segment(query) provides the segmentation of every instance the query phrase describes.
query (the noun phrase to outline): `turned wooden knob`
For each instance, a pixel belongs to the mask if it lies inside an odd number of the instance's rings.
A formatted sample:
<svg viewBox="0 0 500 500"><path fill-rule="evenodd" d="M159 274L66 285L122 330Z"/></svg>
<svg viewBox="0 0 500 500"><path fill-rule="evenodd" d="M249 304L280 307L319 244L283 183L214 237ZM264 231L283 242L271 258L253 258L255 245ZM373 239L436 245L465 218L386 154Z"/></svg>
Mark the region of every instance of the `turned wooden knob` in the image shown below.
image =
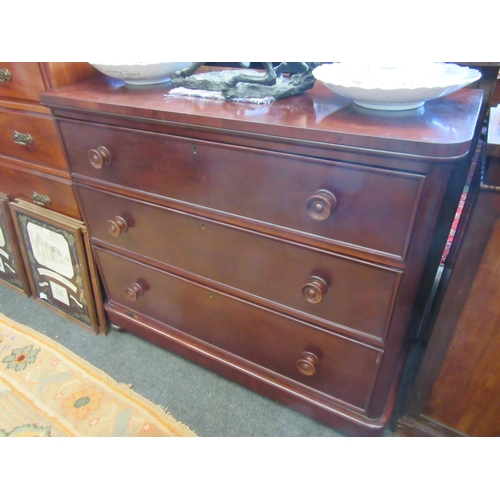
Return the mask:
<svg viewBox="0 0 500 500"><path fill-rule="evenodd" d="M140 284L136 283L134 283L129 287L127 288L125 292L128 299L134 302L137 301L140 296L143 295L144 291Z"/></svg>
<svg viewBox="0 0 500 500"><path fill-rule="evenodd" d="M111 155L108 149L103 146L99 146L95 149L90 149L88 152L88 156L91 166L96 169L100 169L107 166L111 163Z"/></svg>
<svg viewBox="0 0 500 500"><path fill-rule="evenodd" d="M323 295L326 294L328 287L326 281L318 277L312 276L306 284L302 288L302 295L307 302L314 304L319 303L323 299Z"/></svg>
<svg viewBox="0 0 500 500"><path fill-rule="evenodd" d="M316 371L316 367L319 362L319 358L313 353L306 351L301 354L301 357L297 360L296 365L298 371L304 375L309 376L314 375Z"/></svg>
<svg viewBox="0 0 500 500"><path fill-rule="evenodd" d="M117 237L123 232L125 232L128 230L128 226L126 220L119 216L117 216L112 219L108 220L106 224L109 232L112 236Z"/></svg>
<svg viewBox="0 0 500 500"><path fill-rule="evenodd" d="M335 209L337 205L337 198L329 191L322 189L317 191L311 196L308 198L306 206L308 215L315 220L322 221L327 219Z"/></svg>

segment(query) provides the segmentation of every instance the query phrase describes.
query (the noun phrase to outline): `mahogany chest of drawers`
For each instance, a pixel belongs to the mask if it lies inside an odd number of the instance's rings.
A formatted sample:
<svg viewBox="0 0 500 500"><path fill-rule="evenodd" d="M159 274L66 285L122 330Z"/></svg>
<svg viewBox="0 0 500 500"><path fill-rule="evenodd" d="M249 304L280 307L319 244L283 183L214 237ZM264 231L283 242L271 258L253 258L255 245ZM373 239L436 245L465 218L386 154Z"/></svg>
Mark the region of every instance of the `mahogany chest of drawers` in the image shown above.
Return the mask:
<svg viewBox="0 0 500 500"><path fill-rule="evenodd" d="M132 89L115 80L103 78L44 93L41 102L52 109L62 138L77 196L107 295L106 310L112 323L352 435L380 435L388 424L405 355L413 308L435 239L437 223L449 180L466 170L481 102L481 90L465 89L412 112L390 113L362 110L318 84L305 94L264 105L170 97L168 84Z"/></svg>
<svg viewBox="0 0 500 500"><path fill-rule="evenodd" d="M37 204L77 219L82 219L71 185L70 176L55 124L49 110L40 104L39 95L43 91L88 79L96 76L97 71L87 63L25 62L0 62L0 191L13 199L17 198Z"/></svg>

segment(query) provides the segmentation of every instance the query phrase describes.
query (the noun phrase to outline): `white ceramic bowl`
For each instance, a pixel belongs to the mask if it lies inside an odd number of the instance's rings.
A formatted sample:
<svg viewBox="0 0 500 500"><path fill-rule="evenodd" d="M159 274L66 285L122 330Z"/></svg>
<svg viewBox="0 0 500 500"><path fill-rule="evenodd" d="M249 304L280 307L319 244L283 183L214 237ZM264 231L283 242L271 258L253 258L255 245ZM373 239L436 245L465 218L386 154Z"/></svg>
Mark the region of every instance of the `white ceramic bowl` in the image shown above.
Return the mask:
<svg viewBox="0 0 500 500"><path fill-rule="evenodd" d="M477 70L448 63L430 63L410 65L379 65L338 63L320 65L313 70L314 77L336 93L348 98L353 99L355 103L366 108L386 110L405 110L418 108L423 105L426 101L444 96L456 91L477 80L481 77L481 73Z"/></svg>
<svg viewBox="0 0 500 500"><path fill-rule="evenodd" d="M134 85L149 85L167 82L175 72L183 69L191 65L191 62L166 62L146 63L142 62L134 63L113 63L91 62L90 64L105 75L122 80L127 84Z"/></svg>

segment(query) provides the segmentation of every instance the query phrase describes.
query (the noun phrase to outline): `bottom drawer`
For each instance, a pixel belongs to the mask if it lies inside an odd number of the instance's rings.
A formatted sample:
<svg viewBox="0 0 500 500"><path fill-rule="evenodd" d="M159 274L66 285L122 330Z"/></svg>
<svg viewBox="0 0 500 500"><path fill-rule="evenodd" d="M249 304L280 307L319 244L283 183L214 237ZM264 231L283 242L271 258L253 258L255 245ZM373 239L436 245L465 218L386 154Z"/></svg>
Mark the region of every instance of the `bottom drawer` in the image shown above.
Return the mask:
<svg viewBox="0 0 500 500"><path fill-rule="evenodd" d="M70 181L50 175L28 170L13 168L4 164L0 164L0 190L9 196L11 200L18 198L29 202L33 202L35 198L42 201L38 203L54 211L74 218L82 221L82 219ZM50 198L50 204L43 205L43 201Z"/></svg>
<svg viewBox="0 0 500 500"><path fill-rule="evenodd" d="M312 388L362 410L366 408L369 401L382 355L381 350L301 322L181 278L102 249L95 249L109 300L167 325Z"/></svg>

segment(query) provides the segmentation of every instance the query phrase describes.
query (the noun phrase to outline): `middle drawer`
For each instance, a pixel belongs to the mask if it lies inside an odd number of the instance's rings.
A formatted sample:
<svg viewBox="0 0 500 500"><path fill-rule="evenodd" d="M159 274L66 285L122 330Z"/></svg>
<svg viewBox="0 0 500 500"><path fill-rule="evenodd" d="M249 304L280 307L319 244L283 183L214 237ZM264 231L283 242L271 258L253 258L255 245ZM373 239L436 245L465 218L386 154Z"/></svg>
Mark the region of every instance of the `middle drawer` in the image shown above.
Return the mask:
<svg viewBox="0 0 500 500"><path fill-rule="evenodd" d="M272 303L286 312L362 338L368 336L384 340L390 319L402 271L369 263L234 227L229 225L77 184L76 188L90 233L101 245L118 247L127 252L155 261L156 264L180 274L188 274L191 279L198 277L231 289L251 299L256 297Z"/></svg>
<svg viewBox="0 0 500 500"><path fill-rule="evenodd" d="M51 116L42 114L0 108L0 154L16 159L49 167L57 172L65 173L65 177L69 177L67 166L54 122Z"/></svg>

